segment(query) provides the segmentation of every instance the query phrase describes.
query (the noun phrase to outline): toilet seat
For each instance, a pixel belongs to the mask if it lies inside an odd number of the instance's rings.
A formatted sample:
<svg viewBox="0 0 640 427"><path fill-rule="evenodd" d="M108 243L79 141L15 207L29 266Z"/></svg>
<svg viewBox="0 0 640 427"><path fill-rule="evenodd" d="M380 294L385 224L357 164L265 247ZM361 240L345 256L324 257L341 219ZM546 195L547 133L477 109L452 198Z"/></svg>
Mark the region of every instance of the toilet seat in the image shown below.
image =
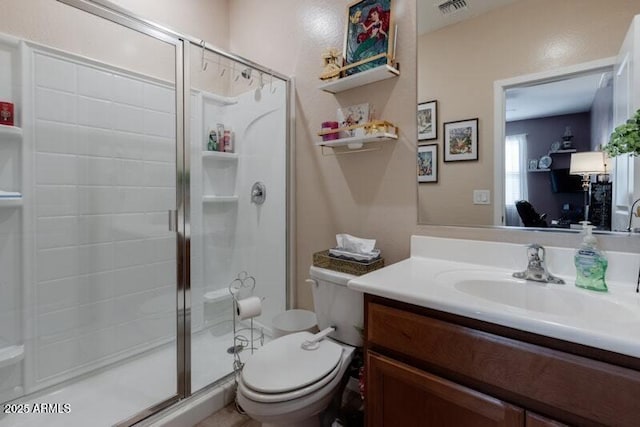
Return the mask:
<svg viewBox="0 0 640 427"><path fill-rule="evenodd" d="M314 335L308 332L300 332L279 338L268 343L247 360L242 371L242 379L245 387L261 394L286 394L319 383L336 370L340 364L343 347L328 339L320 341L318 347L312 350L306 350L301 347L302 343L311 339Z"/></svg>
<svg viewBox="0 0 640 427"><path fill-rule="evenodd" d="M341 370L342 363L338 363L332 371L318 382L306 386L289 392L272 394L268 393L260 393L253 390L244 383L242 376L238 379L239 391L247 398L257 402L266 403L275 403L288 401L303 397L312 393L323 387L335 378Z"/></svg>

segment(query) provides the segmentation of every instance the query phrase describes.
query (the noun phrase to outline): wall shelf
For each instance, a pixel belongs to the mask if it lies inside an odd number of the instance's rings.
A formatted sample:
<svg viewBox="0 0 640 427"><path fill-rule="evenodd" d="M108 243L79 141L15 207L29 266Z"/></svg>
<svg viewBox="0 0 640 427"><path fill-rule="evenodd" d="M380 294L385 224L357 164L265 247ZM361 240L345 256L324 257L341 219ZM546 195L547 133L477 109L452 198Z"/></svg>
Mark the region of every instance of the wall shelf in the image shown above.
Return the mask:
<svg viewBox="0 0 640 427"><path fill-rule="evenodd" d="M320 89L326 92L334 94L362 86L391 78L398 77L400 73L398 69L386 64L375 68L360 72L350 76L345 77L325 83L319 86Z"/></svg>
<svg viewBox="0 0 640 427"><path fill-rule="evenodd" d="M0 198L0 208L3 207L19 207L23 205L23 199L20 197L3 197L5 198Z"/></svg>
<svg viewBox="0 0 640 427"><path fill-rule="evenodd" d="M315 145L323 147L339 147L346 146L351 149L359 149L364 144L372 142L394 140L398 140L398 127L389 122L380 120L346 127L322 131L317 134L321 136L360 129L359 130L364 131L364 135L316 142Z"/></svg>
<svg viewBox="0 0 640 427"><path fill-rule="evenodd" d="M564 150L551 151L548 153L549 155L560 154L576 153L578 151L575 149L562 149Z"/></svg>
<svg viewBox="0 0 640 427"><path fill-rule="evenodd" d="M349 148L361 148L361 144L364 144L372 142L381 141L398 140L398 135L394 133L384 132L379 133L371 134L363 136L359 136L337 139L339 140L328 141L324 141L316 143L317 146L330 147L336 147L349 146Z"/></svg>
<svg viewBox="0 0 640 427"><path fill-rule="evenodd" d="M208 159L216 159L233 160L237 160L239 156L238 153L233 153L213 151L204 151L203 150L202 155L203 160Z"/></svg>
<svg viewBox="0 0 640 427"><path fill-rule="evenodd" d="M544 169L529 169L528 172L533 172L531 173L540 172L548 172L552 169L546 168L542 168Z"/></svg>
<svg viewBox="0 0 640 427"><path fill-rule="evenodd" d="M14 345L8 346L0 347L0 368L12 365L18 363L23 360L24 356L24 345Z"/></svg>
<svg viewBox="0 0 640 427"><path fill-rule="evenodd" d="M22 139L23 132L22 128L14 126L0 125L0 139L8 138L12 138L16 139L18 138Z"/></svg>
<svg viewBox="0 0 640 427"><path fill-rule="evenodd" d="M238 196L203 196L202 200L204 204L221 203L233 203L238 202Z"/></svg>
<svg viewBox="0 0 640 427"><path fill-rule="evenodd" d="M212 102L223 106L237 104L239 99L235 98L226 97L211 93L207 92L201 92L203 100Z"/></svg>

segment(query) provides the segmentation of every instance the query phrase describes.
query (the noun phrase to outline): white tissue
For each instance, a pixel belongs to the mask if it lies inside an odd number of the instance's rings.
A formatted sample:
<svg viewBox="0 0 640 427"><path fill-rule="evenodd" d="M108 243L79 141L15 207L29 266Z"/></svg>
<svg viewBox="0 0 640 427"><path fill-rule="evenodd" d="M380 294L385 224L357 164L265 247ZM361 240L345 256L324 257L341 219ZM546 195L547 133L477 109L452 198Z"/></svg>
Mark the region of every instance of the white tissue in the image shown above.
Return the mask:
<svg viewBox="0 0 640 427"><path fill-rule="evenodd" d="M352 253L361 254L369 254L375 249L376 239L366 239L360 238L346 234L336 234L337 247L339 248Z"/></svg>

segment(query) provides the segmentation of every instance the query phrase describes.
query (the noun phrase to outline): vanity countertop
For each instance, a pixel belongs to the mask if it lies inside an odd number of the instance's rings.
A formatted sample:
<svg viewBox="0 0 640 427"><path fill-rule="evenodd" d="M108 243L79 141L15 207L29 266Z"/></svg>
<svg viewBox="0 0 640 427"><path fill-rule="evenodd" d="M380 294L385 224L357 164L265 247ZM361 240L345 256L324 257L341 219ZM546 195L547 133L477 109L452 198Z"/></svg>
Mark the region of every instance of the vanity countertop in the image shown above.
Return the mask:
<svg viewBox="0 0 640 427"><path fill-rule="evenodd" d="M609 266L607 277L609 292L603 293L586 290L574 286L573 250L566 248L547 248L547 262L550 272L565 280L565 285L546 284L511 278L511 274L526 267L525 245L413 236L412 241L411 257L395 264L351 280L348 284L350 288L370 294L529 332L640 358L640 294L635 293L635 282L640 266L640 254L608 252Z"/></svg>

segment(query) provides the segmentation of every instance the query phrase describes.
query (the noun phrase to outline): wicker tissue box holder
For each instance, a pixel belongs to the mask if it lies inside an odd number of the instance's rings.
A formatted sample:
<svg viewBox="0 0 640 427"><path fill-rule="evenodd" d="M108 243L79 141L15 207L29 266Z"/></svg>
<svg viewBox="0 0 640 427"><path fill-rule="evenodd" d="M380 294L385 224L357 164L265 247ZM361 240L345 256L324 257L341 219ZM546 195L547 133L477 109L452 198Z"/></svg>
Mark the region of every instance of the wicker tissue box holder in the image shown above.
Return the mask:
<svg viewBox="0 0 640 427"><path fill-rule="evenodd" d="M384 267L384 257L370 262L360 262L335 258L330 256L328 250L313 253L313 265L317 267L324 268L340 272L359 276Z"/></svg>

